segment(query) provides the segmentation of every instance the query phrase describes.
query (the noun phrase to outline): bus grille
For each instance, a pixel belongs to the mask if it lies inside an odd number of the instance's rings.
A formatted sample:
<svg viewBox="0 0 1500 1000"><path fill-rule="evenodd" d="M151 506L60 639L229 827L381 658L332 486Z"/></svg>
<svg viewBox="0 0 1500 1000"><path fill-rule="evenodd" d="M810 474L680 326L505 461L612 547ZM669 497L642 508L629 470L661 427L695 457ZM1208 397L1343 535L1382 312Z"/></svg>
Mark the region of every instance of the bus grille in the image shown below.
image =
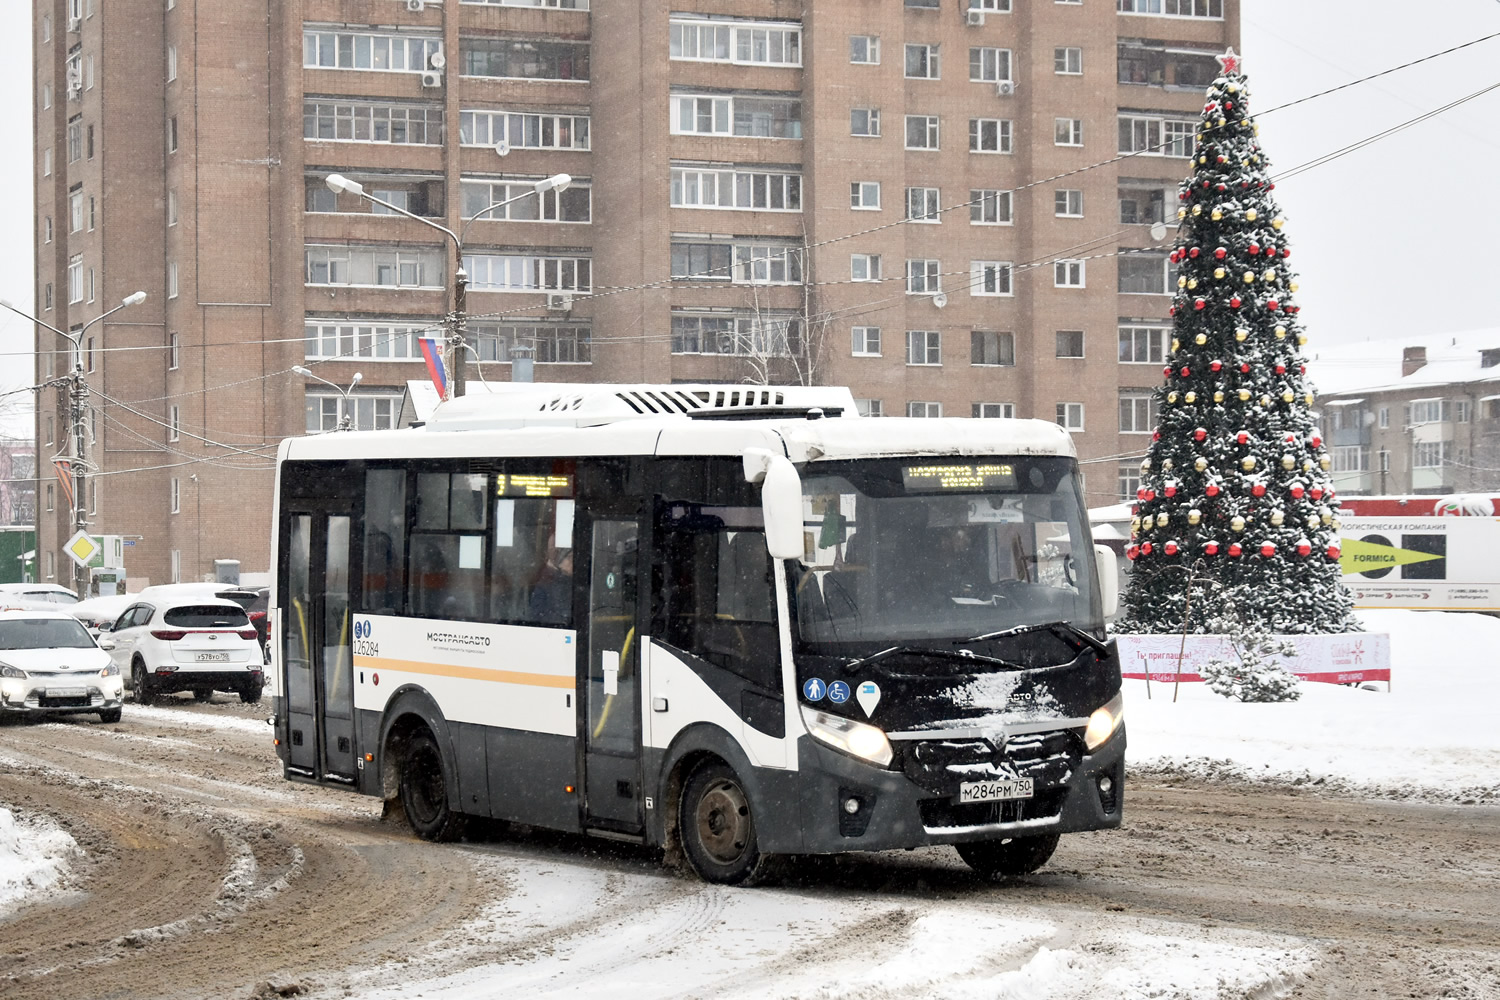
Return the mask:
<svg viewBox="0 0 1500 1000"><path fill-rule="evenodd" d="M1012 736L998 752L993 744L987 739L924 740L905 745L902 757L902 770L912 782L934 794L949 796L956 794L958 785L965 780L978 780L979 774L964 775L967 768L986 765L1003 768L1006 763L1021 776L1033 778L1039 795L1045 787L1060 784L1080 764L1084 749L1080 737L1071 730L1058 731Z"/></svg>

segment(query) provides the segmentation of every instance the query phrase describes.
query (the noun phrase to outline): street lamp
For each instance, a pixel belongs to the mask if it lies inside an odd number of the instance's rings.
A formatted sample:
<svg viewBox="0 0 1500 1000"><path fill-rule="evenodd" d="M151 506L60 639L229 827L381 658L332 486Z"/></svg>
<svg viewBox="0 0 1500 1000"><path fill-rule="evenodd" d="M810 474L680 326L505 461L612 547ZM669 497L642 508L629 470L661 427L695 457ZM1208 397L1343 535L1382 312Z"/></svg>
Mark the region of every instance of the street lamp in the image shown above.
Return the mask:
<svg viewBox="0 0 1500 1000"><path fill-rule="evenodd" d="M465 357L463 348L466 343L466 299L468 279L464 265L464 238L470 225L497 210L534 194L540 196L550 191L563 192L571 185L572 179L569 174L557 174L535 182L529 191L489 206L464 221L458 234L443 225L413 213L401 207L368 194L362 184L337 173L331 173L325 179L326 186L335 193L346 193L361 197L373 203L444 233L453 241L459 263L454 275L453 308L448 318L450 352L453 362L452 397L465 395Z"/></svg>
<svg viewBox="0 0 1500 1000"><path fill-rule="evenodd" d="M362 373L356 372L353 376L349 386L346 390L333 382L316 374L307 368L301 365L292 367L292 371L305 377L312 378L331 386L341 394L344 403L342 415L337 428L338 431L348 431L352 429L352 392L362 379Z"/></svg>
<svg viewBox="0 0 1500 1000"><path fill-rule="evenodd" d="M83 338L88 329L121 309L144 302L148 294L143 291L137 291L122 299L120 304L85 322L76 332L64 331L23 311L8 301L0 299L0 306L52 331L70 342L73 367L66 379L70 382L70 404L69 417L72 427L69 450L69 466L73 492L73 521L76 532L86 529L84 498L87 472L87 461L84 416L89 394L82 355ZM86 568L75 563L74 577L75 589L81 596L86 595L88 582Z"/></svg>

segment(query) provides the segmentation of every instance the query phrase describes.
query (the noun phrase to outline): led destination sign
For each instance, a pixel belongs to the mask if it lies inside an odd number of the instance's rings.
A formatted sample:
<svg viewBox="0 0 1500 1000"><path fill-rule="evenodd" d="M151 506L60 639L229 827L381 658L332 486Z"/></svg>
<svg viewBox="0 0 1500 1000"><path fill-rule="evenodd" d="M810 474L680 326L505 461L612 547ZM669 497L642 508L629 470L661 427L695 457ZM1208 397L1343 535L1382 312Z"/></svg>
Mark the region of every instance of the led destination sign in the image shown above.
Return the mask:
<svg viewBox="0 0 1500 1000"><path fill-rule="evenodd" d="M573 497L573 479L572 475L524 474L498 474L497 479L497 495L501 497Z"/></svg>
<svg viewBox="0 0 1500 1000"><path fill-rule="evenodd" d="M903 485L908 492L1011 490L1016 489L1016 476L1013 464L977 464L949 463L906 466L902 468Z"/></svg>

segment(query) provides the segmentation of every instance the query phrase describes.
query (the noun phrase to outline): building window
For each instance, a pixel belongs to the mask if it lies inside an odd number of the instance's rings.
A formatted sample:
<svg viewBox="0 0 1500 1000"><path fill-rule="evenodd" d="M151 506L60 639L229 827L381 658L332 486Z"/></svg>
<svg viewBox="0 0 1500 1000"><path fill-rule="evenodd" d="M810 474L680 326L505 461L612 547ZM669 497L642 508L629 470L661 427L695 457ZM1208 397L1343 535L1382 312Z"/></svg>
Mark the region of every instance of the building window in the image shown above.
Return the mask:
<svg viewBox="0 0 1500 1000"><path fill-rule="evenodd" d="M1083 217L1083 191L1078 189L1057 189L1054 194L1054 212L1056 217Z"/></svg>
<svg viewBox="0 0 1500 1000"><path fill-rule="evenodd" d="M1071 118L1055 118L1054 137L1054 144L1060 146L1083 146L1083 123L1081 119Z"/></svg>
<svg viewBox="0 0 1500 1000"><path fill-rule="evenodd" d="M1138 182L1122 180L1118 189L1121 224L1147 224L1166 221L1166 204L1171 200L1166 189L1160 186L1149 186L1151 182Z"/></svg>
<svg viewBox="0 0 1500 1000"><path fill-rule="evenodd" d="M176 115L169 117L167 128L167 148L169 153L175 153L179 147L179 143L178 120Z"/></svg>
<svg viewBox="0 0 1500 1000"><path fill-rule="evenodd" d="M969 119L969 148L971 152L996 153L1008 154L1012 152L1012 123L1009 119Z"/></svg>
<svg viewBox="0 0 1500 1000"><path fill-rule="evenodd" d="M852 136L875 137L880 136L880 114L879 109L862 108L853 108L850 113L850 132Z"/></svg>
<svg viewBox="0 0 1500 1000"><path fill-rule="evenodd" d="M876 254L851 254L851 280L859 282L878 282L882 279L881 266L881 256Z"/></svg>
<svg viewBox="0 0 1500 1000"><path fill-rule="evenodd" d="M939 120L937 116L909 115L905 117L905 148L910 149L926 149L935 150L939 148Z"/></svg>
<svg viewBox="0 0 1500 1000"><path fill-rule="evenodd" d="M168 45L166 52L166 78L168 82L176 81L178 74L178 54L176 45Z"/></svg>
<svg viewBox="0 0 1500 1000"><path fill-rule="evenodd" d="M93 90L95 83L95 64L94 55L91 53L85 56L84 63L84 83L85 89Z"/></svg>
<svg viewBox="0 0 1500 1000"><path fill-rule="evenodd" d="M1363 446L1355 445L1353 446L1334 446L1331 450L1332 471L1336 473L1356 473L1369 471L1369 449Z"/></svg>
<svg viewBox="0 0 1500 1000"><path fill-rule="evenodd" d="M591 118L587 115L474 110L460 112L460 142L464 145L495 146L503 142L508 148L555 149L586 151L590 149ZM408 127L405 138L393 138L388 141L426 144L441 144L441 109L428 109L426 133L419 134ZM374 141L387 141L379 138L378 117ZM409 118L414 109L408 109Z"/></svg>
<svg viewBox="0 0 1500 1000"><path fill-rule="evenodd" d="M509 361L511 345L530 346L536 364L591 364L591 331L588 326L577 322L567 323L522 322L513 324L472 326L470 340L476 348L480 361ZM432 327L427 327L426 332L431 333Z"/></svg>
<svg viewBox="0 0 1500 1000"><path fill-rule="evenodd" d="M74 162L82 158L82 127L81 116L74 116L68 123L66 129L66 146L68 163Z"/></svg>
<svg viewBox="0 0 1500 1000"><path fill-rule="evenodd" d="M1015 403L980 403L972 403L971 417L978 419L1013 419L1015 415Z"/></svg>
<svg viewBox="0 0 1500 1000"><path fill-rule="evenodd" d="M1015 346L1013 333L1012 332L971 331L971 366L1015 366Z"/></svg>
<svg viewBox="0 0 1500 1000"><path fill-rule="evenodd" d="M587 82L590 77L590 48L588 43L508 38L471 38L461 38L462 72L465 76L506 79L526 79ZM427 67L418 64L415 69L419 71ZM441 47L435 38L432 45Z"/></svg>
<svg viewBox="0 0 1500 1000"><path fill-rule="evenodd" d="M484 220L588 223L592 221L592 184L587 181L576 181L560 192L555 189L533 195L535 182L531 179L497 179L493 180L463 180L460 185L464 217L472 219L482 215ZM441 201L442 183L434 180L417 186L412 192L421 196L423 204L404 206L417 214L439 216L443 212ZM487 208L527 194L503 208L485 214Z"/></svg>
<svg viewBox="0 0 1500 1000"><path fill-rule="evenodd" d="M179 293L178 272L178 267L177 262L172 261L168 263L167 286L168 298L171 299L177 298Z"/></svg>
<svg viewBox="0 0 1500 1000"><path fill-rule="evenodd" d="M989 47L970 47L969 52L969 79L973 82L985 82L994 83L1011 80L1012 52L1008 49Z"/></svg>
<svg viewBox="0 0 1500 1000"><path fill-rule="evenodd" d="M1119 41L1117 45L1117 81L1122 84L1143 85L1166 88L1203 88L1209 86L1221 71L1213 52L1206 50L1197 51L1156 41L1132 39Z"/></svg>
<svg viewBox="0 0 1500 1000"><path fill-rule="evenodd" d="M1061 330L1056 332L1056 358L1084 358L1084 333L1080 330Z"/></svg>
<svg viewBox="0 0 1500 1000"><path fill-rule="evenodd" d="M672 134L727 135L747 137L801 139L802 135L801 103L800 99L753 96L673 94L670 126Z"/></svg>
<svg viewBox="0 0 1500 1000"><path fill-rule="evenodd" d="M86 339L85 349L86 365L87 371L91 373L95 371L96 363L95 338L91 336Z"/></svg>
<svg viewBox="0 0 1500 1000"><path fill-rule="evenodd" d="M75 304L83 301L84 291L84 279L82 255L74 255L70 259L67 269L69 304Z"/></svg>
<svg viewBox="0 0 1500 1000"><path fill-rule="evenodd" d="M908 259L907 264L907 294L934 294L941 291L941 268L940 261L935 259Z"/></svg>
<svg viewBox="0 0 1500 1000"><path fill-rule="evenodd" d="M394 321L368 320L358 321L308 318L304 327L304 357L311 360L356 359L360 361L375 360L405 361L422 358L419 340L423 333L434 333L436 325ZM486 358L481 353L480 360L498 360L494 357ZM471 322L471 337L477 329Z"/></svg>
<svg viewBox="0 0 1500 1000"><path fill-rule="evenodd" d="M79 233L83 228L84 223L83 202L84 197L81 191L75 190L69 193L69 233Z"/></svg>
<svg viewBox="0 0 1500 1000"><path fill-rule="evenodd" d="M391 393L353 393L346 399L343 395L325 391L309 390L305 392L306 430L309 435L337 430L347 416L352 430L382 430L395 428L399 415L401 396Z"/></svg>
<svg viewBox="0 0 1500 1000"><path fill-rule="evenodd" d="M880 64L880 40L877 36L863 35L854 35L849 38L850 46L850 64L875 65Z"/></svg>
<svg viewBox="0 0 1500 1000"><path fill-rule="evenodd" d="M1378 452L1379 471L1383 473L1389 472L1390 468L1390 451L1383 449Z"/></svg>
<svg viewBox="0 0 1500 1000"><path fill-rule="evenodd" d="M91 124L86 126L85 131L85 154L86 158L92 160L95 154L94 131L94 126Z"/></svg>
<svg viewBox="0 0 1500 1000"><path fill-rule="evenodd" d="M1119 13L1219 19L1223 18L1223 0L1116 0Z"/></svg>
<svg viewBox="0 0 1500 1000"><path fill-rule="evenodd" d="M877 210L881 209L880 182L857 181L851 183L851 208L857 210Z"/></svg>
<svg viewBox="0 0 1500 1000"><path fill-rule="evenodd" d="M1450 407L1448 401L1438 398L1414 400L1407 405L1407 417L1404 423L1410 426L1449 421L1450 417Z"/></svg>
<svg viewBox="0 0 1500 1000"><path fill-rule="evenodd" d="M42 150L42 170L43 176L51 176L53 171L53 151L51 147L47 147Z"/></svg>
<svg viewBox="0 0 1500 1000"><path fill-rule="evenodd" d="M95 230L97 221L96 217L97 209L95 196L90 196L88 200L88 229L91 231Z"/></svg>
<svg viewBox="0 0 1500 1000"><path fill-rule="evenodd" d="M733 247L734 262L733 279L736 284L796 284L802 282L802 248L796 245L757 243L736 243Z"/></svg>
<svg viewBox="0 0 1500 1000"><path fill-rule="evenodd" d="M1378 426L1382 429L1388 429L1390 425L1390 410L1388 406L1382 406L1377 409L1378 419Z"/></svg>
<svg viewBox="0 0 1500 1000"><path fill-rule="evenodd" d="M755 315L673 313L672 320L672 354L709 354L754 357L787 357L801 348L801 321L796 315L759 313Z"/></svg>
<svg viewBox="0 0 1500 1000"><path fill-rule="evenodd" d="M669 57L674 60L722 62L756 65L797 67L801 65L801 27L793 23L744 21L702 20L685 17L673 17L670 24Z"/></svg>
<svg viewBox="0 0 1500 1000"><path fill-rule="evenodd" d="M423 145L440 145L444 139L442 107L372 102L309 100L303 104L304 138L318 140ZM504 134L503 122L506 116L502 113L495 113L502 122L500 133ZM554 136L558 134L555 128L548 131ZM460 118L475 114L467 111ZM545 116L516 116L540 118Z"/></svg>
<svg viewBox="0 0 1500 1000"><path fill-rule="evenodd" d="M41 21L41 41L46 42L51 41L51 19L50 15L43 15Z"/></svg>
<svg viewBox="0 0 1500 1000"><path fill-rule="evenodd" d="M907 416L915 418L940 418L942 414L942 406L941 402L917 401L912 401L907 403Z"/></svg>
<svg viewBox="0 0 1500 1000"><path fill-rule="evenodd" d="M1449 441L1426 441L1414 443L1412 465L1413 469L1421 469L1440 468L1451 462L1453 442Z"/></svg>
<svg viewBox="0 0 1500 1000"><path fill-rule="evenodd" d="M801 174L749 169L720 169L673 167L671 174L671 206L676 207L730 210L801 211Z"/></svg>
<svg viewBox="0 0 1500 1000"><path fill-rule="evenodd" d="M878 399L855 398L856 412L863 417L883 417L883 402Z"/></svg>
<svg viewBox="0 0 1500 1000"><path fill-rule="evenodd" d="M51 243L53 239L53 224L51 216L45 216L43 225L44 243Z"/></svg>
<svg viewBox="0 0 1500 1000"><path fill-rule="evenodd" d="M591 290L591 259L587 257L563 256L546 256L527 254L471 254L463 257L463 265L469 275L469 288L475 291L527 293L541 291L588 294ZM420 285L430 276L436 277L434 269L421 276ZM377 284L388 284L380 279L380 265L376 264ZM406 275L402 275L400 285L407 286Z"/></svg>
<svg viewBox="0 0 1500 1000"><path fill-rule="evenodd" d="M169 512L173 514L180 514L181 504L181 492L180 479L176 477L172 477L169 481ZM175 565L174 567L174 580L177 575Z"/></svg>
<svg viewBox="0 0 1500 1000"><path fill-rule="evenodd" d="M939 46L934 44L908 43L905 47L905 77L911 79L940 79L940 65Z"/></svg>
<svg viewBox="0 0 1500 1000"><path fill-rule="evenodd" d="M1119 397L1119 433L1152 433L1158 424L1158 417L1154 395L1148 391L1121 391Z"/></svg>
<svg viewBox="0 0 1500 1000"><path fill-rule="evenodd" d="M49 311L53 308L54 302L54 297L53 284L49 282L44 285L44 309Z"/></svg>
<svg viewBox="0 0 1500 1000"><path fill-rule="evenodd" d="M857 356L876 357L881 356L881 327L855 326L852 330L852 355Z"/></svg>
<svg viewBox="0 0 1500 1000"><path fill-rule="evenodd" d="M908 221L936 224L941 223L940 202L940 188L908 187L906 190L907 216Z"/></svg>
<svg viewBox="0 0 1500 1000"><path fill-rule="evenodd" d="M939 0L904 0L904 5L907 8L922 9L938 9L940 5Z"/></svg>
<svg viewBox="0 0 1500 1000"><path fill-rule="evenodd" d="M989 13L1007 13L1011 11L1011 0L968 0L966 9L982 11Z"/></svg>
<svg viewBox="0 0 1500 1000"><path fill-rule="evenodd" d="M168 370L174 370L180 368L181 362L181 343L180 334L174 332L169 334L168 339Z"/></svg>
<svg viewBox="0 0 1500 1000"><path fill-rule="evenodd" d="M1170 294L1169 275L1169 261L1166 255L1155 253L1123 253L1118 258L1118 291L1124 294Z"/></svg>
<svg viewBox="0 0 1500 1000"><path fill-rule="evenodd" d="M1085 288L1085 261L1072 259L1054 261L1054 286L1061 288Z"/></svg>
<svg viewBox="0 0 1500 1000"><path fill-rule="evenodd" d="M936 366L941 364L941 335L940 331L907 331L907 365L916 366Z"/></svg>
<svg viewBox="0 0 1500 1000"><path fill-rule="evenodd" d="M1123 325L1118 328L1119 358L1120 363L1147 363L1155 365L1162 364L1166 356L1170 331L1170 327L1154 326Z"/></svg>
<svg viewBox="0 0 1500 1000"><path fill-rule="evenodd" d="M1120 496L1127 500L1133 500L1137 498L1137 492L1141 484L1141 475L1138 463L1126 461L1119 464L1117 474L1117 486Z"/></svg>
<svg viewBox="0 0 1500 1000"><path fill-rule="evenodd" d="M711 243L680 241L674 241L671 245L671 277L675 280L698 280L733 281L733 244L726 242Z"/></svg>
<svg viewBox="0 0 1500 1000"><path fill-rule="evenodd" d="M1056 406L1056 421L1058 425L1071 432L1080 432L1084 430L1084 404L1080 402L1058 402Z"/></svg>
<svg viewBox="0 0 1500 1000"><path fill-rule="evenodd" d="M1054 70L1055 74L1076 75L1082 73L1082 49L1078 47L1059 47L1054 49Z"/></svg>
<svg viewBox="0 0 1500 1000"><path fill-rule="evenodd" d="M303 35L304 67L333 69L420 73L435 68L431 64L432 57L442 52L441 37L432 34L361 32L326 29L305 29ZM546 56L537 46L550 44L517 41L511 43L518 46L533 45L535 63L539 68L552 52L549 48ZM469 57L470 40L464 40L465 58Z"/></svg>
<svg viewBox="0 0 1500 1000"><path fill-rule="evenodd" d="M473 3L535 8L540 7L556 9L579 10L589 10L591 6L591 0L461 0L465 3Z"/></svg>
<svg viewBox="0 0 1500 1000"><path fill-rule="evenodd" d="M307 264L306 283L310 285L340 285L378 287L417 287L442 288L443 252L436 249L388 249L365 246L308 246L305 251Z"/></svg>
<svg viewBox="0 0 1500 1000"><path fill-rule="evenodd" d="M992 189L970 189L969 196L970 219L971 225L1009 225L1013 223L1012 208L1012 192Z"/></svg>
<svg viewBox="0 0 1500 1000"><path fill-rule="evenodd" d="M91 302L95 301L95 269L91 267L87 269L86 294L86 301Z"/></svg>
<svg viewBox="0 0 1500 1000"><path fill-rule="evenodd" d="M1012 266L1011 262L987 261L971 261L970 292L972 296L1012 296Z"/></svg>
<svg viewBox="0 0 1500 1000"><path fill-rule="evenodd" d="M180 407L174 404L169 406L169 413L167 441L174 442L180 440L181 426Z"/></svg>
<svg viewBox="0 0 1500 1000"><path fill-rule="evenodd" d="M1119 152L1161 156L1184 157L1191 155L1196 122L1185 119L1168 118L1160 116L1122 115L1118 119Z"/></svg>

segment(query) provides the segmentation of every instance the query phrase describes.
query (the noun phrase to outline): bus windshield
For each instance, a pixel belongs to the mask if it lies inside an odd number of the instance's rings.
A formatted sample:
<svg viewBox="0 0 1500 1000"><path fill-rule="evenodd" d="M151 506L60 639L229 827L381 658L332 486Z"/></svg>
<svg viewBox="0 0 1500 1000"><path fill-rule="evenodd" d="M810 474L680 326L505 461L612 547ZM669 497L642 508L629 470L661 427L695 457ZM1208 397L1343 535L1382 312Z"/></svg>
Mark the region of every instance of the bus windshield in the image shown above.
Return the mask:
<svg viewBox="0 0 1500 1000"><path fill-rule="evenodd" d="M793 584L799 644L835 654L862 651L872 642L887 645L939 639L962 640L1024 625L1063 621L1102 635L1102 617L1094 576L1093 557L1074 461L1055 457L870 460L808 465L802 470L806 548Z"/></svg>

